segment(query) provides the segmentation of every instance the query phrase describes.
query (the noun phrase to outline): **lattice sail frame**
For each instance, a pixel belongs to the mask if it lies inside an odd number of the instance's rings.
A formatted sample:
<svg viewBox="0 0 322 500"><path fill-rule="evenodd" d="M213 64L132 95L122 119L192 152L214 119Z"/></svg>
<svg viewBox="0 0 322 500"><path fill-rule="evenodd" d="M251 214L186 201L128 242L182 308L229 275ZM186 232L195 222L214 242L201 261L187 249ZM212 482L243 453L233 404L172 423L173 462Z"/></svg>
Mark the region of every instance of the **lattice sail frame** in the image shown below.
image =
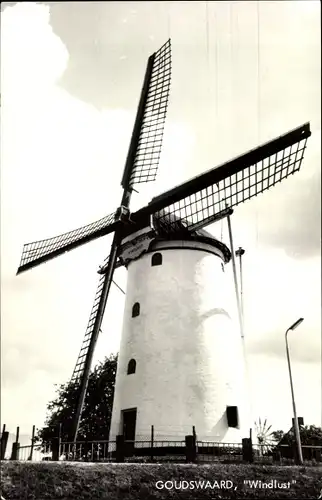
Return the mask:
<svg viewBox="0 0 322 500"><path fill-rule="evenodd" d="M144 101L143 116L139 123L139 134L133 163L130 174L129 183L126 189L130 188L137 183L154 181L156 177L160 158L171 80L171 43L169 39L157 52L152 55L153 61L151 72L148 81L147 95ZM17 274L27 270L58 256L91 240L112 232L116 229L117 217L117 211L93 223L55 237L28 243L24 245L20 263Z"/></svg>
<svg viewBox="0 0 322 500"><path fill-rule="evenodd" d="M108 215L97 221L82 227L55 237L25 244L23 250L20 263L17 274L34 267L63 253L99 237L112 232L116 227L117 222L118 222L117 211L116 212Z"/></svg>
<svg viewBox="0 0 322 500"><path fill-rule="evenodd" d="M99 279L98 285L96 291L95 298L92 307L87 326L81 347L76 363L71 379L70 383L75 383L79 382L83 374L84 370L85 363L90 343L94 328L96 316L98 311L100 301L105 278L105 275L101 275Z"/></svg>
<svg viewBox="0 0 322 500"><path fill-rule="evenodd" d="M196 188L192 189L194 180L189 181L191 188L186 190L190 193L184 196L184 188L182 192L182 197L167 205L161 201L167 198L167 193L153 199L150 204L151 208L155 205L163 205L161 210L154 212L154 217L163 228L167 228L169 232L178 230L178 218L182 221L186 229L191 231L208 225L226 215L226 208L232 208L272 187L276 184L299 170L303 159L307 138L311 135L308 123L301 127L250 152L204 174L195 179ZM196 187L202 184L201 179L207 176L208 181L200 190ZM265 155L261 154L261 149L271 154ZM175 189L168 192L169 200Z"/></svg>
<svg viewBox="0 0 322 500"><path fill-rule="evenodd" d="M155 180L157 173L161 152L166 115L167 111L171 79L171 42L169 39L154 55L154 59L147 97L145 104L143 117L140 134L135 157L129 182L130 187L136 184L150 182Z"/></svg>

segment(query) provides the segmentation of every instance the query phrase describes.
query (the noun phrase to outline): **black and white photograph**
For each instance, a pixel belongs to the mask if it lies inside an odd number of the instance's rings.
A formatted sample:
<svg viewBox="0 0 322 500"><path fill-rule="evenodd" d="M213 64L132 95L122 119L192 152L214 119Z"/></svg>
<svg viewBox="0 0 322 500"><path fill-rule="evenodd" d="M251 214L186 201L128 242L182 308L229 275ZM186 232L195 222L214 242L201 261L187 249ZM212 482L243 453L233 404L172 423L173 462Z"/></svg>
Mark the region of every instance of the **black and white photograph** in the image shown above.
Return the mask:
<svg viewBox="0 0 322 500"><path fill-rule="evenodd" d="M85 500L290 498L322 499L321 192L321 8L319 0L143 1L2 2L1 12L1 500Z"/></svg>

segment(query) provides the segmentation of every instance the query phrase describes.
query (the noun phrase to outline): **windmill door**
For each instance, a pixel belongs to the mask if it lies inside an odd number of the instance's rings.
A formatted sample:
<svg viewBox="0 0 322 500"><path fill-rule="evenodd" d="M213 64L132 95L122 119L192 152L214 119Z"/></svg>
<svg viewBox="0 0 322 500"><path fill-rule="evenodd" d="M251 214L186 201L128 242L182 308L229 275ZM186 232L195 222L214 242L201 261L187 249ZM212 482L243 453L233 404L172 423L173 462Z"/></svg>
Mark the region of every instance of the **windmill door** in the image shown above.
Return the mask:
<svg viewBox="0 0 322 500"><path fill-rule="evenodd" d="M136 424L137 408L133 408L122 411L123 417L123 433L125 444L125 452L127 456L132 456L134 452L135 432Z"/></svg>

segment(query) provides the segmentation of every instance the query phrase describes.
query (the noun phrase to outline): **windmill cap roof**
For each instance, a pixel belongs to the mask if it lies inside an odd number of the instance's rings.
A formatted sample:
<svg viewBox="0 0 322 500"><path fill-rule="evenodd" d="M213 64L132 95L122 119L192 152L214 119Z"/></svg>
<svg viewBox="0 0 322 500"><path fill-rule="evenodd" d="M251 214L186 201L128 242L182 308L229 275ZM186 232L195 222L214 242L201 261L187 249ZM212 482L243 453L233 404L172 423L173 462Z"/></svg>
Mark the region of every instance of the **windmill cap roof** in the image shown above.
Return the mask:
<svg viewBox="0 0 322 500"><path fill-rule="evenodd" d="M180 238L187 240L196 240L205 242L220 249L223 254L226 263L230 261L231 257L231 253L228 247L223 243L214 237L211 233L204 229L197 229L192 231L187 228L188 224L187 220L165 211L160 211L158 214L153 216L153 223L158 235L158 239L169 239L171 240Z"/></svg>

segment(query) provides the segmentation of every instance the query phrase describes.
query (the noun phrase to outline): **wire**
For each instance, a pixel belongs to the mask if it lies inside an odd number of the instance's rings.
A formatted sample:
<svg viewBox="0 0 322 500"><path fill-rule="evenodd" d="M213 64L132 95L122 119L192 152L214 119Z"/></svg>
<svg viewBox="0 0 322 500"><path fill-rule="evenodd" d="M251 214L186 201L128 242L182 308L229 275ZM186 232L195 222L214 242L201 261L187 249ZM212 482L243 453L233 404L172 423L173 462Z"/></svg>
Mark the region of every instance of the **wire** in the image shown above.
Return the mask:
<svg viewBox="0 0 322 500"><path fill-rule="evenodd" d="M205 4L206 27L206 53L207 75L207 92L208 102L212 101L211 100L210 83L210 54L209 33L209 16L208 1L206 1ZM207 139L208 145L211 144L211 140L210 133L211 127L208 127L207 135Z"/></svg>
<svg viewBox="0 0 322 500"><path fill-rule="evenodd" d="M171 2L170 1L166 1L165 4L167 11L167 31L168 39L172 38L171 37L171 18L170 11L171 7L170 6Z"/></svg>
<svg viewBox="0 0 322 500"><path fill-rule="evenodd" d="M215 36L215 43L214 66L215 88L215 136L217 139L218 135L217 132L218 128L219 118L219 103L218 93L219 95L218 88L218 39L217 20L216 5L216 1L212 4L214 11L213 19L213 23ZM221 219L220 224L221 229L220 232L220 239L223 243L223 229L224 219ZM222 201L220 198L220 193L218 185L217 186L219 194L219 202L220 210L222 210ZM209 45L209 32L207 37Z"/></svg>
<svg viewBox="0 0 322 500"><path fill-rule="evenodd" d="M218 47L217 32L218 34L217 27L217 19L216 12L215 7L216 9L216 4L214 4L214 22L215 42L215 108L216 128L219 120L218 119L218 68Z"/></svg>
<svg viewBox="0 0 322 500"><path fill-rule="evenodd" d="M234 77L233 79L234 73L234 68L233 47L233 20L232 3L230 0L229 5L229 30L230 38L229 36L230 44L229 48L230 52L230 96L231 100L230 105L230 114L231 124L230 128L231 140L231 144L235 144L234 138L233 113L233 109L235 109L234 102Z"/></svg>
<svg viewBox="0 0 322 500"><path fill-rule="evenodd" d="M124 294L125 294L125 292L113 279L112 281L120 291Z"/></svg>
<svg viewBox="0 0 322 500"><path fill-rule="evenodd" d="M256 4L257 24L257 134L258 144L260 144L261 138L261 94L260 75L261 77L260 70L260 11L259 0L257 0ZM255 216L256 218L255 227L256 225L256 247L258 247L258 239L259 235L258 226L258 211L256 206Z"/></svg>
<svg viewBox="0 0 322 500"><path fill-rule="evenodd" d="M209 13L208 6L208 2L207 0L205 4L206 12L206 50L207 58L208 72L210 67L209 50Z"/></svg>
<svg viewBox="0 0 322 500"><path fill-rule="evenodd" d="M260 15L259 0L257 0L256 4L257 24L257 116L258 138L258 143L260 143L261 137L261 90L260 79L261 81L260 74Z"/></svg>

